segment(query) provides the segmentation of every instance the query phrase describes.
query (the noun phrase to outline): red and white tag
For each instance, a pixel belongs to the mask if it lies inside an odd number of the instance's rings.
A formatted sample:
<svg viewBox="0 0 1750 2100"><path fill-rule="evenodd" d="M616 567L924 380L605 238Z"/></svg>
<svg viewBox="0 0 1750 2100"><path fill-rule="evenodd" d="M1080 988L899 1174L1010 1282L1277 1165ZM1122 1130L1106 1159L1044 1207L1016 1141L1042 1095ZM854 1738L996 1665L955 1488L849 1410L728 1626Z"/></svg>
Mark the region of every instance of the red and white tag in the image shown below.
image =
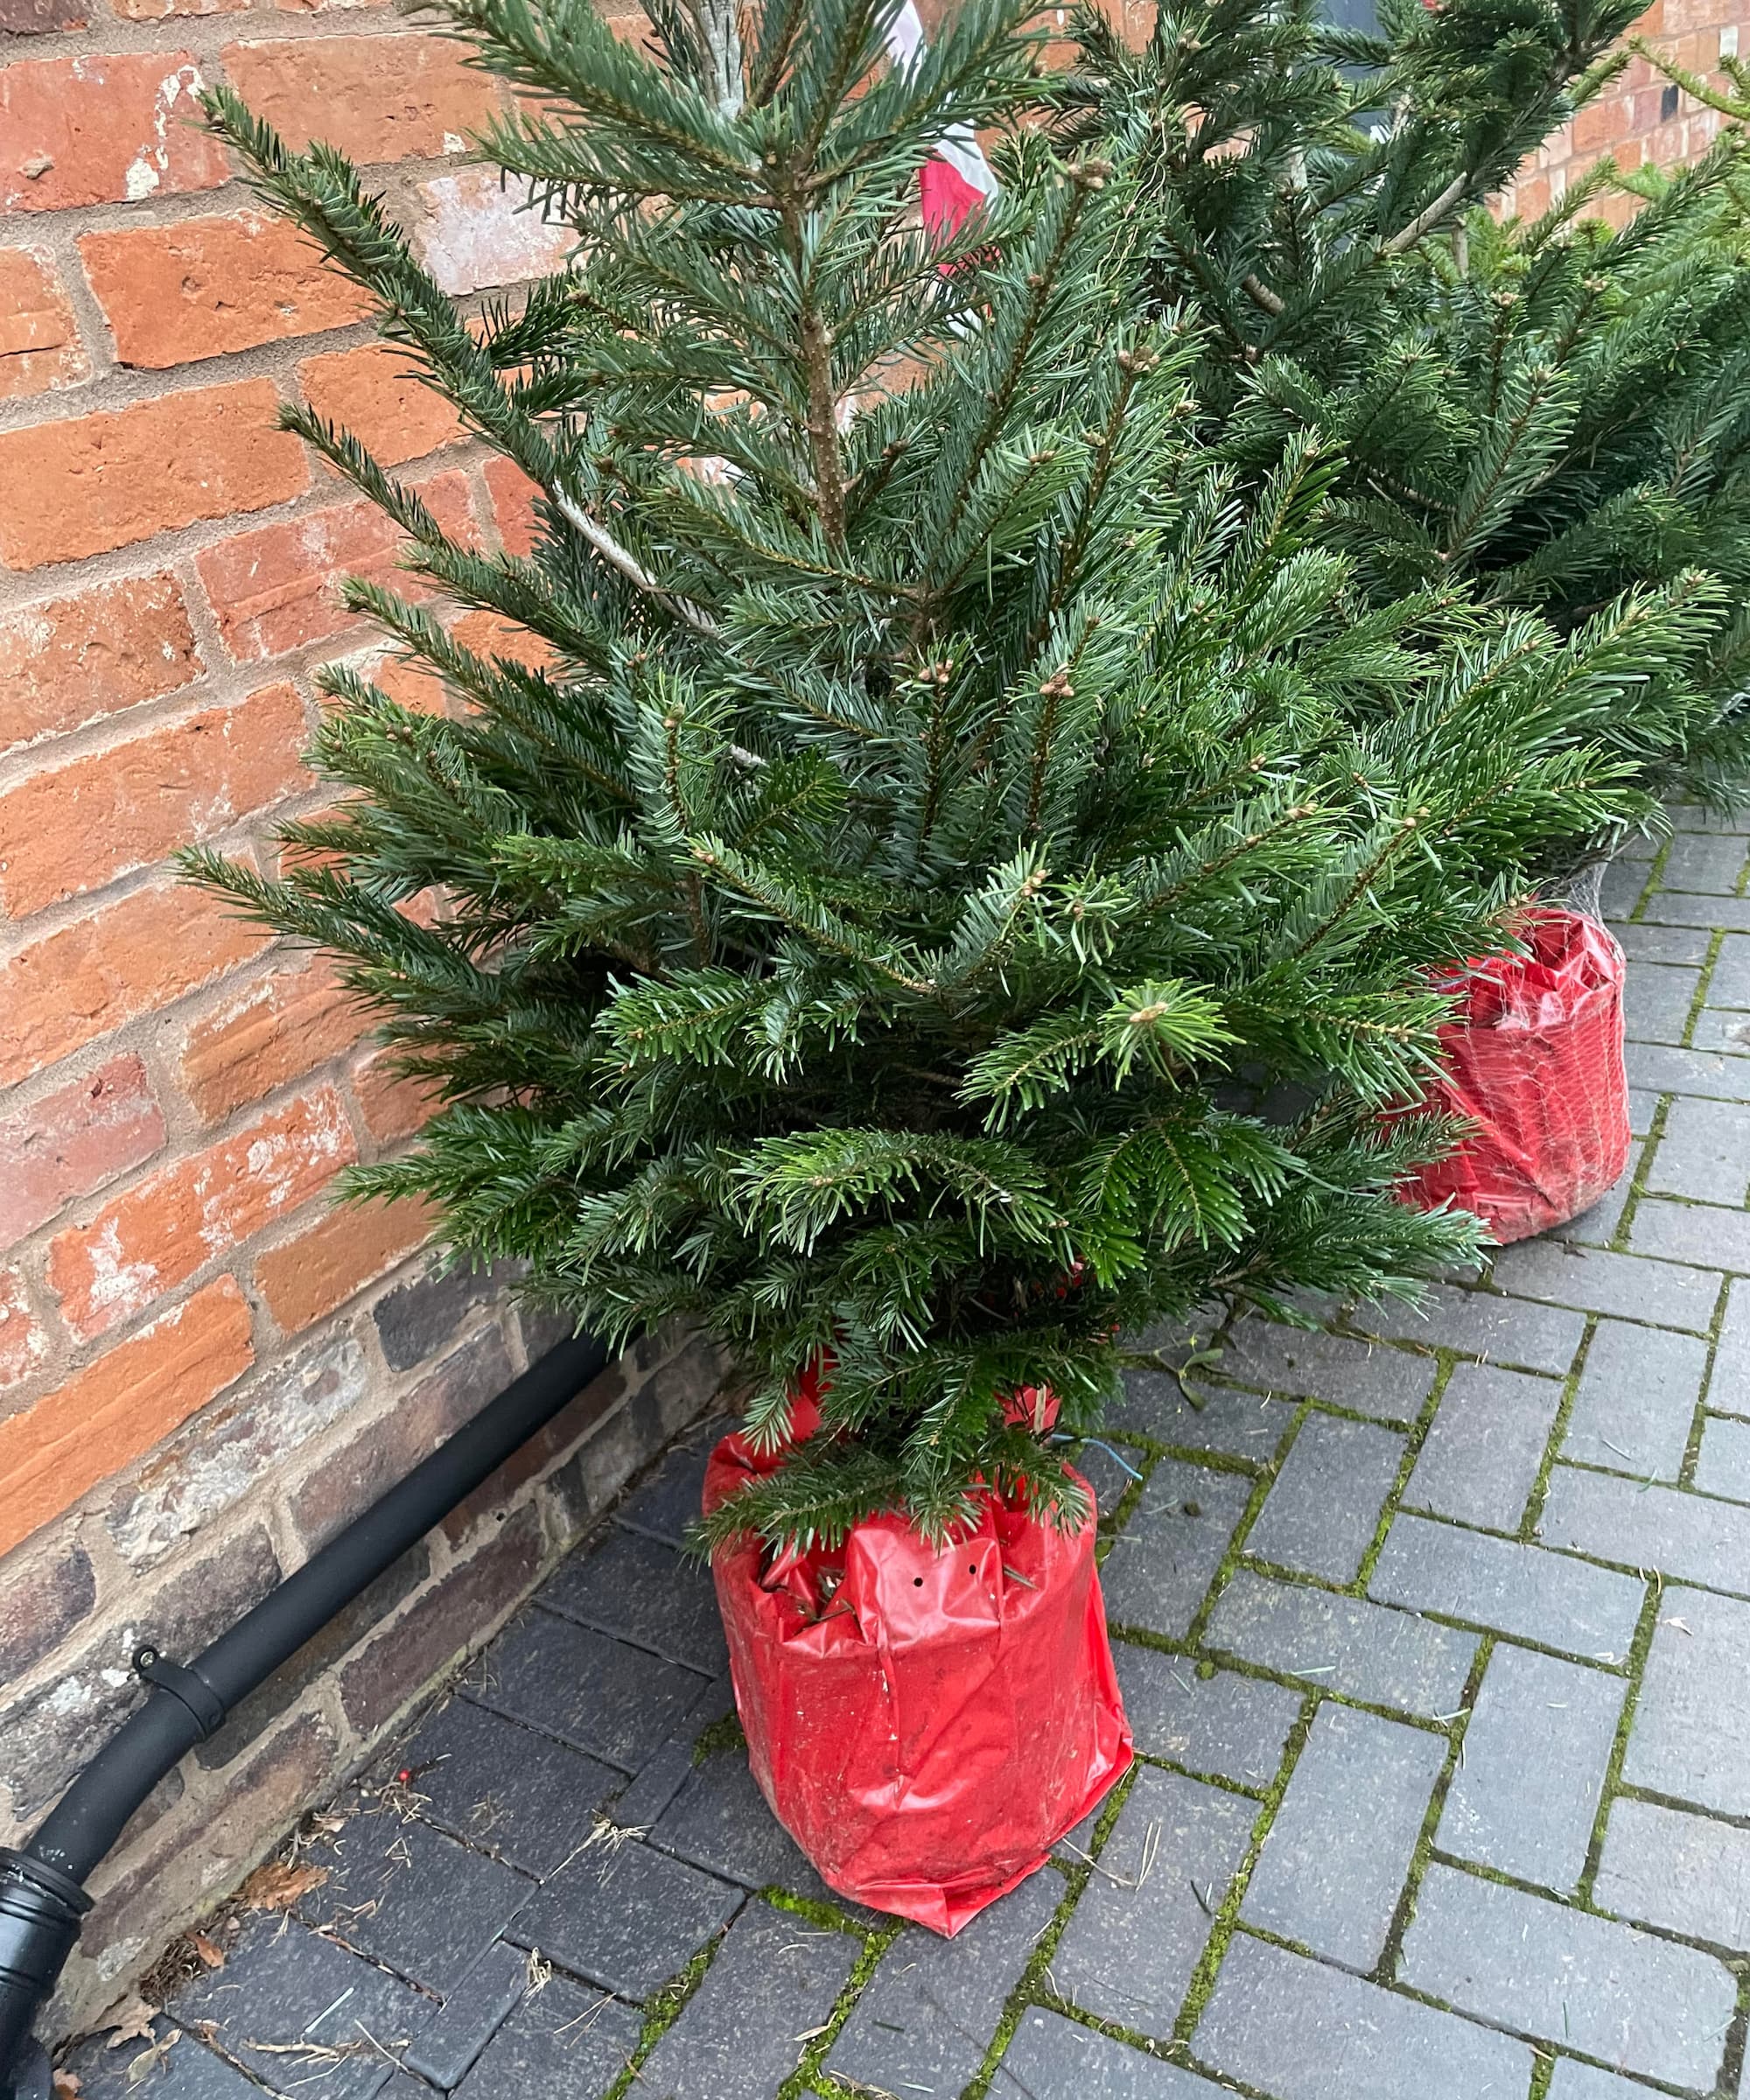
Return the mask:
<svg viewBox="0 0 1750 2100"><path fill-rule="evenodd" d="M957 123L948 126L920 173L920 203L924 224L930 232L946 237L956 232L970 215L997 193L998 183L970 124ZM914 0L906 0L893 21L887 47L896 66L907 68L925 46L924 28Z"/></svg>

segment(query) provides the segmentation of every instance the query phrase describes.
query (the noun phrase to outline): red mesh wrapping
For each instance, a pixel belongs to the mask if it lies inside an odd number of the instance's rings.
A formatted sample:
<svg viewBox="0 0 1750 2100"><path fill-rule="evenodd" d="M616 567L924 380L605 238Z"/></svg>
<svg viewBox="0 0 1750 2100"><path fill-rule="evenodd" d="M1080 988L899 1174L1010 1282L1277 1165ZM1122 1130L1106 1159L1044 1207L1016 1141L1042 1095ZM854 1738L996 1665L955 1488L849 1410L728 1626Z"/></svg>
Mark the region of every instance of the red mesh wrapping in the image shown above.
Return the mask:
<svg viewBox="0 0 1750 2100"><path fill-rule="evenodd" d="M1622 1011L1623 953L1609 932L1597 921L1562 909L1531 914L1518 930L1531 952L1525 957L1502 956L1466 965L1465 1012L1440 1032L1446 1071L1425 1104L1469 1118L1475 1128L1452 1156L1420 1171L1403 1189L1406 1200L1427 1208L1448 1200L1480 1215L1503 1244L1531 1236L1578 1215L1610 1189L1626 1170L1630 1144Z"/></svg>
<svg viewBox="0 0 1750 2100"><path fill-rule="evenodd" d="M850 1899L951 1935L1044 1863L1053 1845L1096 1805L1131 1761L1131 1741L1112 1663L1094 1556L1095 1524L1068 1535L985 1494L976 1528L953 1547L937 1552L896 1515L860 1522L840 1550L783 1555L762 1570L763 1549L752 1543L718 1555L714 1570L738 1706L754 1774L770 1806L828 1884ZM704 1490L707 1513L774 1464L732 1434L711 1454ZM819 1425L813 1396L798 1396L791 1433L804 1438Z"/></svg>

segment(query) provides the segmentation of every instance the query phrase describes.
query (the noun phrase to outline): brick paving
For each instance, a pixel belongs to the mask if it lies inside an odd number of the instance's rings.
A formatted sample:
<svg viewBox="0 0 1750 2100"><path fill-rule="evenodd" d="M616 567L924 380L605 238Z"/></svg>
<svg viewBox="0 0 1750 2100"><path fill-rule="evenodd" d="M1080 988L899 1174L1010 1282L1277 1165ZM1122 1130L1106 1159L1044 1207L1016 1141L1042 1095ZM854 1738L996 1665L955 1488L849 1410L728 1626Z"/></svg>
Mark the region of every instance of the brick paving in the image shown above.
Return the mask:
<svg viewBox="0 0 1750 2100"><path fill-rule="evenodd" d="M297 1860L328 1870L286 1915L239 1912L216 1928L224 1958L172 1990L154 2040L74 2054L81 2100L147 2090L172 2100L244 2100L262 2089L303 2100L1629 2100L1657 2093L1750 2100L1750 833L1685 824L1665 850L1613 869L1606 900L1634 958L1629 1059L1641 1146L1627 1184L1559 1236L1502 1253L1487 1278L1437 1288L1425 1316L1376 1311L1307 1334L1250 1324L1194 1387L1135 1374L1105 1451L1088 1453L1107 1514L1106 1586L1139 1763L1093 1825L952 1943L836 1901L763 1807L741 1755L706 1578L676 1558L710 1432L674 1451L417 1729L299 1841Z"/></svg>

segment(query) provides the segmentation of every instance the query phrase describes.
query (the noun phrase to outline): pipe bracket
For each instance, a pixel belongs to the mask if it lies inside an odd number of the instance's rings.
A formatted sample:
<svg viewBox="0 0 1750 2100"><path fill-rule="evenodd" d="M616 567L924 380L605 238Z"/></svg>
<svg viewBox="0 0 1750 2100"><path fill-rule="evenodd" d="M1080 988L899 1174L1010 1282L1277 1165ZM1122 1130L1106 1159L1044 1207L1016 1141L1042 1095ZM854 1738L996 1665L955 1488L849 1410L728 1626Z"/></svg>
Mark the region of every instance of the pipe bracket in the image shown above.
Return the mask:
<svg viewBox="0 0 1750 2100"><path fill-rule="evenodd" d="M224 1723L228 1710L220 1697L197 1671L165 1660L153 1646L141 1646L133 1657L134 1669L143 1679L178 1700L188 1710L200 1729L202 1740L210 1739Z"/></svg>

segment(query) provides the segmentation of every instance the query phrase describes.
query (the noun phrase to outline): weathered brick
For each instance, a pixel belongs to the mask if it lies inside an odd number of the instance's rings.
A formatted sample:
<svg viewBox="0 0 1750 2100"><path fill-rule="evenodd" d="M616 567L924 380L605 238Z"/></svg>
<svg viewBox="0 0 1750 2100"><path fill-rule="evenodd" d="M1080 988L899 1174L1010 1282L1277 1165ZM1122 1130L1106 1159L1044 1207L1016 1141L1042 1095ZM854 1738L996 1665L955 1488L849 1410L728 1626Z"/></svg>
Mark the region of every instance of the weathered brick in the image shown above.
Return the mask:
<svg viewBox="0 0 1750 2100"><path fill-rule="evenodd" d="M1301 1425L1246 1542L1246 1552L1256 1558L1343 1584L1352 1581L1375 1535L1385 1502L1395 1485L1406 1441L1403 1437L1379 1428L1314 1412Z"/></svg>
<svg viewBox="0 0 1750 2100"><path fill-rule="evenodd" d="M1448 1753L1445 1737L1327 1702L1319 1707L1254 1868L1240 1910L1244 1921L1362 1971L1372 1970L1382 1954L1404 1888L1433 1789Z"/></svg>
<svg viewBox="0 0 1750 2100"><path fill-rule="evenodd" d="M458 2093L456 2100L500 2100L500 2096L516 2095L518 2100L596 2100L620 2082L639 2046L643 2018L637 2010L556 1975L505 2021ZM393 2084L384 2090L383 2100L422 2100L428 2088L405 2093Z"/></svg>
<svg viewBox="0 0 1750 2100"><path fill-rule="evenodd" d="M424 592L396 564L404 537L383 512L362 499L257 528L220 542L197 557L197 567L212 602L227 648L239 662L260 661L346 632L361 624L342 604L338 589L343 577L359 576L416 597ZM469 519L466 480L452 472L421 486L419 492L445 530L466 537Z"/></svg>
<svg viewBox="0 0 1750 2100"><path fill-rule="evenodd" d="M1232 1577L1219 1598L1205 1636L1207 1646L1284 1675L1302 1677L1323 1690L1430 1718L1448 1718L1459 1710L1477 1643L1474 1638L1404 1613L1311 1587L1270 1580L1242 1569Z"/></svg>
<svg viewBox="0 0 1750 2100"><path fill-rule="evenodd" d="M1102 1580L1111 1620L1172 1637L1181 1636L1188 1628L1222 1561L1249 1497L1251 1483L1244 1478L1163 1460L1154 1468L1137 1507L1104 1564Z"/></svg>
<svg viewBox="0 0 1750 2100"><path fill-rule="evenodd" d="M407 1394L386 1414L361 1425L356 1434L335 1451L290 1494L290 1508L301 1537L313 1550L406 1474L510 1381L510 1364L500 1336L490 1332L475 1337Z"/></svg>
<svg viewBox="0 0 1750 2100"><path fill-rule="evenodd" d="M0 209L24 212L57 210L210 188L228 179L229 170L218 141L199 125L195 98L204 82L196 63L186 51L52 59L11 65L0 78Z"/></svg>
<svg viewBox="0 0 1750 2100"><path fill-rule="evenodd" d="M1450 1284L1436 1284L1428 1286L1417 1307L1386 1303L1361 1308L1352 1315L1353 1324L1362 1333L1445 1347L1486 1360L1558 1375L1567 1372L1585 1333L1585 1320L1576 1312L1554 1307L1535 1309L1487 1292L1466 1290Z"/></svg>
<svg viewBox="0 0 1750 2100"><path fill-rule="evenodd" d="M68 300L47 255L29 248L0 248L0 401L26 397L64 388L86 378L89 368Z"/></svg>
<svg viewBox="0 0 1750 2100"><path fill-rule="evenodd" d="M1741 1206L1750 1185L1750 1109L1739 1104L1679 1096L1670 1103L1663 1133L1647 1174L1648 1188L1711 1204Z"/></svg>
<svg viewBox="0 0 1750 2100"><path fill-rule="evenodd" d="M1466 2100L1493 2092L1513 2096L1528 2087L1534 2058L1525 2045L1326 1965L1240 1935L1232 1942L1193 2040L1194 2053L1222 2073L1292 2100Z"/></svg>
<svg viewBox="0 0 1750 2100"><path fill-rule="evenodd" d="M25 570L128 545L195 522L261 509L298 494L309 485L309 472L298 439L275 428L278 402L272 382L263 379L170 395L117 410L26 427L0 436L0 481L12 493L0 514L0 561Z"/></svg>
<svg viewBox="0 0 1750 2100"><path fill-rule="evenodd" d="M1125 1708L1139 1752L1256 1789L1268 1786L1280 1766L1288 1735L1301 1710L1301 1698L1285 1688L1221 1670L1205 1679L1189 1658L1119 1640L1112 1648Z"/></svg>
<svg viewBox="0 0 1750 2100"><path fill-rule="evenodd" d="M78 243L86 273L114 334L117 360L126 366L159 369L356 322L372 311L368 297L337 271L325 267L319 251L300 230L284 218L251 211L231 215L187 219L172 224L89 233Z"/></svg>
<svg viewBox="0 0 1750 2100"><path fill-rule="evenodd" d="M90 1613L95 1601L95 1583L90 1557L77 1544L49 1550L14 1561L0 1576L0 1683L17 1683L32 1666L57 1649Z"/></svg>
<svg viewBox="0 0 1750 2100"><path fill-rule="evenodd" d="M234 1279L223 1277L70 1378L57 1390L0 1422L0 1554L4 1552L146 1450L241 1376L253 1360L248 1310Z"/></svg>
<svg viewBox="0 0 1750 2100"><path fill-rule="evenodd" d="M1548 2100L1644 2100L1646 2087L1607 2071L1565 2057L1557 2060L1548 2090Z"/></svg>
<svg viewBox="0 0 1750 2100"><path fill-rule="evenodd" d="M151 1157L164 1141L164 1121L139 1058L130 1054L114 1058L85 1076L57 1088L0 1124L0 1249L9 1248L60 1213L68 1203Z"/></svg>
<svg viewBox="0 0 1750 2100"><path fill-rule="evenodd" d="M532 1579L542 1553L538 1518L525 1506L491 1535L472 1556L446 1571L401 1617L356 1654L341 1672L340 1686L342 1705L350 1724L362 1733L374 1732L479 1637Z"/></svg>
<svg viewBox="0 0 1750 2100"><path fill-rule="evenodd" d="M1710 1004L1703 1008L1697 1017L1690 1040L1696 1050L1718 1052L1741 1060L1750 1056L1750 1016L1740 1012L1719 1009Z"/></svg>
<svg viewBox="0 0 1750 2100"><path fill-rule="evenodd" d="M1443 1851L1565 1894L1573 1892L1584 1869L1627 1687L1621 1679L1502 1642L1491 1656L1464 1736L1462 1755L1445 1803L1436 1842Z"/></svg>
<svg viewBox="0 0 1750 2100"><path fill-rule="evenodd" d="M1535 1483L1562 1398L1561 1387L1553 1380L1481 1366L1463 1364L1454 1367L1405 1490L1406 1505L1503 1530L1516 1530Z"/></svg>
<svg viewBox="0 0 1750 2100"><path fill-rule="evenodd" d="M1626 1032L1629 1040L1678 1045L1684 1039L1700 973L1698 970L1642 961L1627 973L1623 998Z"/></svg>
<svg viewBox="0 0 1750 2100"><path fill-rule="evenodd" d="M1625 1796L1613 1804L1592 1897L1599 1908L1733 1950L1750 1949L1750 1830Z"/></svg>
<svg viewBox="0 0 1750 2100"><path fill-rule="evenodd" d="M1717 1411L1750 1415L1750 1282L1740 1280L1732 1284L1725 1314L1718 1326L1707 1396L1710 1407Z"/></svg>
<svg viewBox="0 0 1750 2100"><path fill-rule="evenodd" d="M458 2085L507 2017L516 2009L529 1989L528 1963L517 1950L501 1942L494 1943L445 1998L442 2011L404 2054L404 2063L446 2092Z"/></svg>
<svg viewBox="0 0 1750 2100"><path fill-rule="evenodd" d="M352 431L382 465L395 466L428 453L462 435L463 427L454 408L430 386L421 382L407 353L390 345L373 344L310 358L298 366L298 379L307 402L318 414Z"/></svg>
<svg viewBox="0 0 1750 2100"><path fill-rule="evenodd" d="M494 85L485 74L467 66L454 45L427 36L341 35L290 41L251 41L228 46L222 55L228 77L256 116L272 124L295 150L321 138L360 164L437 156L463 149L470 134L487 123L499 105Z"/></svg>
<svg viewBox="0 0 1750 2100"><path fill-rule="evenodd" d="M524 557L532 554L541 535L534 508L536 500L541 494L540 487L510 460L497 456L487 463L483 473L490 496L494 520L506 550Z"/></svg>
<svg viewBox="0 0 1750 2100"><path fill-rule="evenodd" d="M613 1526L598 1546L573 1556L542 1590L539 1600L544 1607L711 1676L726 1673L727 1659L713 1584L707 1571L683 1561L673 1547L640 1533Z"/></svg>
<svg viewBox="0 0 1750 2100"><path fill-rule="evenodd" d="M1728 934L1723 942L1709 981L1708 1004L1718 1007L1750 1011L1750 937L1740 934ZM1704 942L1705 934L1697 936Z"/></svg>
<svg viewBox="0 0 1750 2100"><path fill-rule="evenodd" d="M1403 1981L1460 2009L1534 2037L1579 2049L1617 2067L1696 2090L1712 2090L1735 2004L1735 1981L1719 1961L1622 1925L1435 1864L1424 1879L1399 1965Z"/></svg>
<svg viewBox="0 0 1750 2100"><path fill-rule="evenodd" d="M1701 1338L1603 1320L1593 1335L1562 1447L1564 1459L1606 1469L1675 1481L1684 1460L1707 1366L1708 1346Z"/></svg>
<svg viewBox="0 0 1750 2100"><path fill-rule="evenodd" d="M1750 1596L1750 1536L1735 1507L1685 1491L1558 1465L1553 1469L1548 1499L1538 1524L1539 1536L1549 1544L1585 1552L1599 1559L1637 1570L1653 1570L1684 1580Z"/></svg>
<svg viewBox="0 0 1750 2100"><path fill-rule="evenodd" d="M370 1135L384 1144L415 1134L442 1105L441 1096L430 1082L398 1074L391 1052L379 1051L361 1058L351 1070L352 1090Z"/></svg>
<svg viewBox="0 0 1750 2100"><path fill-rule="evenodd" d="M304 704L293 687L280 684L231 706L210 709L95 752L48 766L27 776L0 797L0 894L7 914L17 919L158 861L181 847L205 840L311 784L299 756L308 730Z"/></svg>
<svg viewBox="0 0 1750 2100"><path fill-rule="evenodd" d="M1662 1257L1664 1262L1704 1264L1709 1270L1725 1269L1740 1273L1750 1272L1750 1212L1710 1204L1670 1202L1648 1196L1637 1207L1629 1237L1634 1251ZM1711 1273L1698 1279L1704 1286L1715 1284Z"/></svg>
<svg viewBox="0 0 1750 2100"><path fill-rule="evenodd" d="M23 1279L16 1270L0 1270L0 1390L9 1390L28 1377L46 1358L48 1351L47 1339L32 1312Z"/></svg>
<svg viewBox="0 0 1750 2100"><path fill-rule="evenodd" d="M217 1121L346 1050L357 1038L361 1020L329 963L320 959L300 968L281 967L226 995L190 1026L182 1048L178 1074L190 1100L204 1121Z"/></svg>
<svg viewBox="0 0 1750 2100"><path fill-rule="evenodd" d="M502 1268L479 1270L460 1266L441 1273L422 1275L385 1294L373 1308L373 1318L386 1359L395 1370L407 1370L432 1356L458 1333L472 1312L501 1291L508 1279Z"/></svg>
<svg viewBox="0 0 1750 2100"><path fill-rule="evenodd" d="M1631 1785L1740 1817L1750 1815L1750 1763L1744 1753L1750 1733L1750 1606L1698 1590L1665 1589L1625 1758L1624 1777ZM1742 1528L1739 1511L1723 1513Z"/></svg>
<svg viewBox="0 0 1750 2100"><path fill-rule="evenodd" d="M429 1235L432 1216L424 1206L412 1200L393 1204L377 1203L334 1210L295 1237L262 1254L256 1264L256 1279L270 1313L284 1333L295 1334L326 1315L416 1250Z"/></svg>
<svg viewBox="0 0 1750 2100"><path fill-rule="evenodd" d="M17 36L52 33L87 27L90 12L83 0L6 0L0 6L0 31Z"/></svg>
<svg viewBox="0 0 1750 2100"><path fill-rule="evenodd" d="M147 1306L204 1265L317 1194L356 1152L340 1099L332 1087L321 1087L203 1151L178 1160L114 1200L88 1224L62 1232L51 1244L47 1273L69 1324L82 1335L95 1335Z"/></svg>
<svg viewBox="0 0 1750 2100"><path fill-rule="evenodd" d="M542 1886L511 1929L515 1942L541 1949L566 1969L625 1998L647 1998L676 1974L729 1922L746 1900L742 1891L635 1841L587 1849Z"/></svg>
<svg viewBox="0 0 1750 2100"><path fill-rule="evenodd" d="M178 586L173 577L160 574L122 579L68 597L27 606L0 620L0 749L80 725L178 689L201 676L202 668Z"/></svg>
<svg viewBox="0 0 1750 2100"><path fill-rule="evenodd" d="M280 1360L242 1390L164 1445L116 1492L104 1519L118 1552L136 1570L148 1567L238 1501L269 1472L290 1460L301 1446L364 1402L369 1385L364 1351L356 1338L342 1334Z"/></svg>
<svg viewBox="0 0 1750 2100"><path fill-rule="evenodd" d="M250 956L265 944L265 934L241 924L220 900L182 886L150 888L26 946L0 967L0 1085L16 1082L84 1046L137 1013L164 1004Z"/></svg>
<svg viewBox="0 0 1750 2100"><path fill-rule="evenodd" d="M528 186L486 167L471 167L419 184L416 192L421 207L414 229L414 245L420 260L445 290L456 296L546 275L562 267L576 239L567 226L546 222Z"/></svg>

